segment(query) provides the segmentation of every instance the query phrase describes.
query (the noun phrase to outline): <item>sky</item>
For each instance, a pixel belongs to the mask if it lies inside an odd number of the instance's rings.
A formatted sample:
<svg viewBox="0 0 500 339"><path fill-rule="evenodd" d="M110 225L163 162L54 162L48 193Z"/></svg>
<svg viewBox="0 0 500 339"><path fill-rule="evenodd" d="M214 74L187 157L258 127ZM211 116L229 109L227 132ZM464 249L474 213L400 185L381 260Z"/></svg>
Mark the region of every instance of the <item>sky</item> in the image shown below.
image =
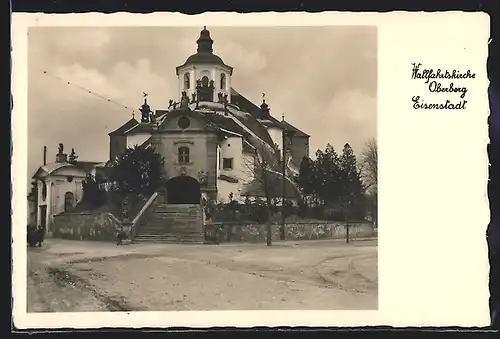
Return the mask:
<svg viewBox="0 0 500 339"><path fill-rule="evenodd" d="M178 101L176 67L183 64L187 57L196 52L196 42L203 27L38 27L28 29L28 179L43 163L43 145L48 147L47 162L54 162L59 142L64 144L66 154L73 148L81 161L106 161L109 156L109 132L119 127L132 117L132 109L136 110L143 104L143 92L148 93L148 102L153 109L167 109L169 98ZM377 28L372 26L324 26L315 27L209 27L214 44L214 53L220 56L225 63L233 67L232 87L259 106L264 92L273 116L280 119L283 113L287 121L310 135L311 157L317 149L324 149L329 142L339 153L346 142L359 154L367 140L376 137L377 105ZM90 90L97 95L90 94L81 88Z"/></svg>

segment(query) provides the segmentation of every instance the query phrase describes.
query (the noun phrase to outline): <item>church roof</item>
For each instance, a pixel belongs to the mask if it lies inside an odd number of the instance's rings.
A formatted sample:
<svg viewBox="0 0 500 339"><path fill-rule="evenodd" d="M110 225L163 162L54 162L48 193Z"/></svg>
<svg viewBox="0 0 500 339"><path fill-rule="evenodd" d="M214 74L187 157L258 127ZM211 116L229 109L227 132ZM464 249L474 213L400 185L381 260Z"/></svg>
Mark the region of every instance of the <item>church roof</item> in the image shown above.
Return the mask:
<svg viewBox="0 0 500 339"><path fill-rule="evenodd" d="M233 88L231 86L231 103L237 105L240 109L249 113L256 118L262 115L261 108L260 108L238 92ZM269 115L266 120L263 121L259 119L259 124L264 124L268 126L274 126L282 129L293 130L296 136L300 136L309 137L308 135L289 123L285 121L280 121L275 118L271 115Z"/></svg>
<svg viewBox="0 0 500 339"><path fill-rule="evenodd" d="M294 135L294 136L303 137L309 137L309 135L300 130L286 121L281 121L280 124L286 128L284 129L295 132Z"/></svg>
<svg viewBox="0 0 500 339"><path fill-rule="evenodd" d="M162 117L163 116L168 113L168 110L156 110L155 113L155 115L157 119Z"/></svg>
<svg viewBox="0 0 500 339"><path fill-rule="evenodd" d="M133 118L132 118L120 127L117 129L109 133L109 136L118 135L125 135L125 133L133 127L139 124L139 122Z"/></svg>
<svg viewBox="0 0 500 339"><path fill-rule="evenodd" d="M128 135L131 134L135 134L152 133L153 129L151 124L149 123L139 123L137 124L125 132L124 134Z"/></svg>
<svg viewBox="0 0 500 339"><path fill-rule="evenodd" d="M299 190L296 186L289 178L285 177L283 181L283 177L280 173L272 171L266 171L265 174L261 171L256 171L256 177L253 181L248 184L244 185L241 195L244 196L249 196L265 198L264 184L267 180L267 185L269 192L270 197L282 197L283 193L282 188L284 183L285 187L285 198L298 199L302 196L301 195Z"/></svg>
<svg viewBox="0 0 500 339"><path fill-rule="evenodd" d="M219 114L204 114L205 119L209 121L211 123L229 131L242 135L244 137L248 135L249 134L232 119L228 117L227 118Z"/></svg>

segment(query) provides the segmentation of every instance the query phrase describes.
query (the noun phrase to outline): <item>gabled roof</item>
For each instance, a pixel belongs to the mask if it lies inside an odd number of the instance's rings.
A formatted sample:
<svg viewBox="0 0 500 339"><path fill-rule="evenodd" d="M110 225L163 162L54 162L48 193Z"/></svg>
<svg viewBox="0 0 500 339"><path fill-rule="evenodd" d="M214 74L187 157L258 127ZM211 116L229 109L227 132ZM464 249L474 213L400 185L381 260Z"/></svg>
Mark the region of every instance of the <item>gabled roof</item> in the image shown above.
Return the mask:
<svg viewBox="0 0 500 339"><path fill-rule="evenodd" d="M139 124L139 122L133 118L117 129L113 131L108 134L109 136L120 135L125 135L125 132L129 130L135 126Z"/></svg>
<svg viewBox="0 0 500 339"><path fill-rule="evenodd" d="M309 137L309 135L300 130L286 121L280 121L281 125L285 127L286 130L295 132L294 133L294 136L301 137Z"/></svg>
<svg viewBox="0 0 500 339"><path fill-rule="evenodd" d="M261 109L256 105L242 95L233 88L231 88L231 103L237 105L242 110L250 113L256 118L261 117ZM275 118L270 114L267 118L268 123L264 120L259 120L259 123L268 125L269 126L274 126L280 128L284 128L288 130L293 130L297 136L310 137L308 135L289 123L285 121L280 121Z"/></svg>
<svg viewBox="0 0 500 339"><path fill-rule="evenodd" d="M134 134L145 134L152 133L153 131L152 124L148 123L139 123L137 124L128 130L124 133L125 135Z"/></svg>
<svg viewBox="0 0 500 339"><path fill-rule="evenodd" d="M156 110L155 112L155 116L157 119L160 118L169 112L168 110Z"/></svg>

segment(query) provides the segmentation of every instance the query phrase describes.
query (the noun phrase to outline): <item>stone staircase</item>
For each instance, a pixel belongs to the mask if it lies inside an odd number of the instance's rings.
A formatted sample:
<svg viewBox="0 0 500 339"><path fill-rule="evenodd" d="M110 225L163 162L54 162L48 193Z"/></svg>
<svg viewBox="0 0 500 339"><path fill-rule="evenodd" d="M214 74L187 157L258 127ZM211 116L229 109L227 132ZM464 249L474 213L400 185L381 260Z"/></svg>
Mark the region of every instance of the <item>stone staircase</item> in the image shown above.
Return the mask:
<svg viewBox="0 0 500 339"><path fill-rule="evenodd" d="M142 243L146 242L163 243L181 243L202 244L204 241L204 234L202 224L200 205L195 205L181 204L177 205L169 204L159 204L154 210L148 218L146 224L142 226L138 233L134 238L134 242Z"/></svg>

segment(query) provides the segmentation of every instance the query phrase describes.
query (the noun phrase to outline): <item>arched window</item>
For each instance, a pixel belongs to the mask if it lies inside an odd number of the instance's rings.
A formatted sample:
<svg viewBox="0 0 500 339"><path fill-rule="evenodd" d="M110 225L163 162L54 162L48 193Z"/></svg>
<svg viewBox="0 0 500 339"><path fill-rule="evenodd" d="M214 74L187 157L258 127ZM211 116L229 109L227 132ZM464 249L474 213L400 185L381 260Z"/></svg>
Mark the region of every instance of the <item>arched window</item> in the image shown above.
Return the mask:
<svg viewBox="0 0 500 339"><path fill-rule="evenodd" d="M190 161L189 157L190 153L190 151L188 147L183 146L178 148L178 160L179 164L188 164Z"/></svg>
<svg viewBox="0 0 500 339"><path fill-rule="evenodd" d="M64 198L64 211L66 212L70 210L74 205L74 194L71 192L66 192Z"/></svg>
<svg viewBox="0 0 500 339"><path fill-rule="evenodd" d="M206 87L207 87L209 83L209 79L208 76L203 76L201 80L203 86Z"/></svg>
<svg viewBox="0 0 500 339"><path fill-rule="evenodd" d="M45 201L47 196L47 186L45 182L42 182L42 200Z"/></svg>
<svg viewBox="0 0 500 339"><path fill-rule="evenodd" d="M190 73L188 72L184 74L184 89L189 89L190 87Z"/></svg>
<svg viewBox="0 0 500 339"><path fill-rule="evenodd" d="M225 89L226 87L226 75L223 73L222 72L220 79L220 89Z"/></svg>

